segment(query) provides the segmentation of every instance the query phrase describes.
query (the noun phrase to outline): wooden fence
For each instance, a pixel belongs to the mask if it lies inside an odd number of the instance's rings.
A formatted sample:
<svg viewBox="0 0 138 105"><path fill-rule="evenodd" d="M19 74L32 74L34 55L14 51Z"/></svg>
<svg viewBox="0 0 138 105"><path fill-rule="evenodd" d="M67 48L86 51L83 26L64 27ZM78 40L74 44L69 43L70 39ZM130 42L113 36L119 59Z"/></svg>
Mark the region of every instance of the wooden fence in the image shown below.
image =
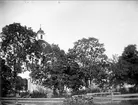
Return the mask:
<svg viewBox="0 0 138 105"><path fill-rule="evenodd" d="M49 105L53 105L55 102L57 105L61 105L61 102L62 104L65 98L10 98L2 97L1 100L3 103L11 103L11 105L15 105L18 104L22 105L26 105L26 103L35 103L39 105L39 103L47 103Z"/></svg>
<svg viewBox="0 0 138 105"><path fill-rule="evenodd" d="M89 93L85 95L91 96L93 97L94 103L108 103L117 102L121 102L123 100L138 100L138 93L132 94L121 94L118 92L105 92L101 93ZM66 98L1 98L1 101L5 102L20 103L40 103L38 102L43 103L58 103L56 104L61 105L65 99Z"/></svg>
<svg viewBox="0 0 138 105"><path fill-rule="evenodd" d="M115 102L121 102L123 100L128 100L126 101L131 100L138 100L138 93L132 94L121 94L118 92L104 92L102 93L89 93L86 95L92 95L95 103L108 103L112 102L110 103Z"/></svg>

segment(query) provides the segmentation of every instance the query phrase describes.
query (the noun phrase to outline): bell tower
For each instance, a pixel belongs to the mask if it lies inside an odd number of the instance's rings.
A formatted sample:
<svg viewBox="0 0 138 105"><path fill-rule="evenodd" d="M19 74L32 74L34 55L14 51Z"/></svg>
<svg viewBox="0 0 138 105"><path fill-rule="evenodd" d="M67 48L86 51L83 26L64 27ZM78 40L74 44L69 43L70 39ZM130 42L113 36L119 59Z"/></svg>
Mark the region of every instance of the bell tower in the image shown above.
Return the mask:
<svg viewBox="0 0 138 105"><path fill-rule="evenodd" d="M43 38L45 34L43 30L42 31L41 26L40 24L40 28L37 33L37 40L43 40Z"/></svg>

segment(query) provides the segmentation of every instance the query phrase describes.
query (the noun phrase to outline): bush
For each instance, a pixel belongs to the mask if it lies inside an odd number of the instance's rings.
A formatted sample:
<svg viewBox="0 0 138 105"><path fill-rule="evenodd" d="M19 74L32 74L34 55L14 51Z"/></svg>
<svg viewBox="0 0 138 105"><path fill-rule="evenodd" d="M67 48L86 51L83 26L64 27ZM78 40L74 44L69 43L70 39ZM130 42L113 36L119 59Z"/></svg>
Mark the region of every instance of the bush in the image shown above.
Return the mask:
<svg viewBox="0 0 138 105"><path fill-rule="evenodd" d="M100 92L100 89L99 88L95 88L93 89L89 89L81 90L73 92L72 91L72 95L80 95L89 93L93 93Z"/></svg>
<svg viewBox="0 0 138 105"><path fill-rule="evenodd" d="M31 98L47 98L47 94L43 92L43 93L38 91L34 91L30 94Z"/></svg>
<svg viewBox="0 0 138 105"><path fill-rule="evenodd" d="M95 88L93 89L89 89L88 88L87 93L95 93L100 92L100 89L99 88Z"/></svg>
<svg viewBox="0 0 138 105"><path fill-rule="evenodd" d="M65 102L64 100L63 105L94 105L93 100L93 98L91 97L86 96L82 95L77 95L79 96L74 96L70 98L65 99Z"/></svg>
<svg viewBox="0 0 138 105"><path fill-rule="evenodd" d="M73 90L72 95L80 95L88 93L87 92L87 90L80 90L76 91L74 91Z"/></svg>
<svg viewBox="0 0 138 105"><path fill-rule="evenodd" d="M22 98L29 98L30 97L30 93L28 92L21 92L20 95Z"/></svg>
<svg viewBox="0 0 138 105"><path fill-rule="evenodd" d="M121 94L125 94L134 93L138 93L138 89L134 87L131 87L127 89L125 88L121 88L120 87L119 92L121 92Z"/></svg>

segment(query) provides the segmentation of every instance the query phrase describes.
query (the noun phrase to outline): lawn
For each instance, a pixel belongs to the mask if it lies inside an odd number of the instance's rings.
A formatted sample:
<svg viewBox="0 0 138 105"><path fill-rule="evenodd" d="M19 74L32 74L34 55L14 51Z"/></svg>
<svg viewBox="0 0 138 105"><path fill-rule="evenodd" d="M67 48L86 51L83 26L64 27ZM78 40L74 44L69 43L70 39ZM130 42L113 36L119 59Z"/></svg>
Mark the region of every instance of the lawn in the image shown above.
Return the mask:
<svg viewBox="0 0 138 105"><path fill-rule="evenodd" d="M130 100L128 101L122 101L118 103L114 102L110 103L106 103L102 104L104 103L100 104L94 104L97 105L138 105L138 100Z"/></svg>
<svg viewBox="0 0 138 105"><path fill-rule="evenodd" d="M91 104L94 105L138 105L138 100L134 100L132 101L123 101L119 103L114 102L112 103L107 103L95 104ZM63 105L63 103L53 103L49 102L51 103L45 102L47 103L43 102L33 102L35 103L32 102L30 103L20 103L17 105ZM6 105L15 105L13 104L3 104ZM81 104L75 104L78 105L83 105ZM70 105L71 105L71 104L70 103Z"/></svg>
<svg viewBox="0 0 138 105"><path fill-rule="evenodd" d="M74 101L71 100L71 101L69 101L66 104L60 101L60 102L56 102L55 99L48 100L46 101L46 100L45 101L42 101L42 99L40 99L38 100L38 99L36 99L34 100L36 102L30 101L30 102L27 102L28 101L20 102L18 103L18 105L138 105L138 100L121 101L121 102L115 102L114 100L113 102L111 103L111 101L106 102L107 100L102 100L98 102L98 100L96 100L95 102L92 102L92 103L84 103L85 100L82 101L80 100L77 101L77 103L76 102L74 103ZM15 101L11 101L9 103L6 103L1 105L16 105L14 104ZM98 103L95 103L95 102L98 102ZM106 102L106 103L103 103L103 102ZM110 102L108 103L108 102ZM33 99L32 100L33 100ZM57 100L57 99L56 99ZM6 101L5 102L6 102Z"/></svg>

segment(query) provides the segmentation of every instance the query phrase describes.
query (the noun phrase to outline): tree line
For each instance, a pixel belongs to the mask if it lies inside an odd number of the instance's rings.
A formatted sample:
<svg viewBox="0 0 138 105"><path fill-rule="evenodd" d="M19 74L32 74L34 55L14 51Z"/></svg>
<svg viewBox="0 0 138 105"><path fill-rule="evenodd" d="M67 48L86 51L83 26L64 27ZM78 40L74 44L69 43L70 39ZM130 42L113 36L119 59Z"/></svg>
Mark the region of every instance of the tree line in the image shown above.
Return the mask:
<svg viewBox="0 0 138 105"><path fill-rule="evenodd" d="M99 42L99 40L93 37L83 38L75 42L73 48L70 48L67 53L63 50L56 44L50 44L46 42L46 47L44 48L40 45L36 39L37 33L30 28L23 26L19 23L13 23L6 26L2 28L1 36L2 40L1 49L1 61L5 62L1 62L1 76L2 90L7 86L6 90L10 90L13 86L13 91L17 90L16 86L17 80L19 80L18 74L27 71L31 71L30 75L34 83L39 84L52 89L54 95L62 95L65 89L68 88L72 90L72 92L78 91L82 88L86 88L86 89L90 88L93 83L94 83L103 90L112 87L116 88L116 86L123 86L125 83L133 85L137 89L138 81L138 52L135 45L128 45L124 50L120 56L113 56L113 58L108 58L105 52L104 44ZM4 83L8 83L8 81L14 84L2 86ZM4 75L8 75L7 77Z"/></svg>

